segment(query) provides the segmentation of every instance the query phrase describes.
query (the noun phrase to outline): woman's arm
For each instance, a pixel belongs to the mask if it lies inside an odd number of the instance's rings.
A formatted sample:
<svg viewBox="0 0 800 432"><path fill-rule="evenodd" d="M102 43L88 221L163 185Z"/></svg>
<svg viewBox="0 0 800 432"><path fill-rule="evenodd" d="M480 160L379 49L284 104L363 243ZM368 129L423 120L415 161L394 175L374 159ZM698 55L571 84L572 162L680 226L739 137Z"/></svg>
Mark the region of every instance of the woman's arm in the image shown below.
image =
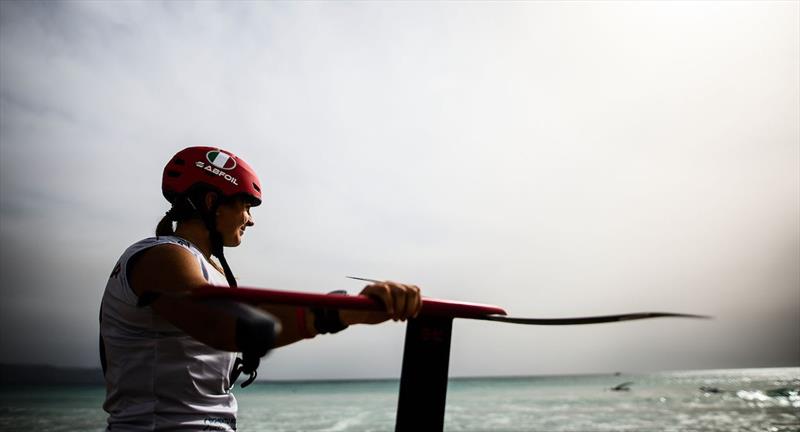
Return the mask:
<svg viewBox="0 0 800 432"><path fill-rule="evenodd" d="M216 349L228 351L239 351L236 341L236 317L221 308L172 296L168 294L195 289L208 283L202 276L201 269L196 257L178 245L164 244L147 249L129 263L128 279L135 293L140 297L147 292L162 293L151 304L156 313L194 338Z"/></svg>
<svg viewBox="0 0 800 432"><path fill-rule="evenodd" d="M377 312L371 311L341 310L339 314L341 322L346 325L363 324L377 324L392 319L396 321L404 321L409 318L416 317L421 309L422 303L419 287L387 281L368 285L361 291L360 295L364 295L378 300L385 305L386 310ZM301 308L290 306L281 306L262 304L258 306L278 318L282 324L282 331L276 342L276 346L284 346L308 338L316 337L315 318L312 311L308 308Z"/></svg>
<svg viewBox="0 0 800 432"><path fill-rule="evenodd" d="M202 277L200 267L195 256L178 245L165 244L148 249L129 263L129 281L136 294L141 297L145 292L166 293L168 295L159 295L151 305L157 313L194 338L214 348L229 351L239 351L236 340L236 315L224 308L170 296L170 292L178 293L206 285L207 281ZM392 319L402 321L417 315L421 307L420 289L415 286L388 281L365 286L360 294L377 299L386 306L386 312L340 310L340 319L344 325L365 324L376 324ZM263 304L258 307L279 319L282 329L275 341L275 348L316 336L315 319L313 312L307 308Z"/></svg>

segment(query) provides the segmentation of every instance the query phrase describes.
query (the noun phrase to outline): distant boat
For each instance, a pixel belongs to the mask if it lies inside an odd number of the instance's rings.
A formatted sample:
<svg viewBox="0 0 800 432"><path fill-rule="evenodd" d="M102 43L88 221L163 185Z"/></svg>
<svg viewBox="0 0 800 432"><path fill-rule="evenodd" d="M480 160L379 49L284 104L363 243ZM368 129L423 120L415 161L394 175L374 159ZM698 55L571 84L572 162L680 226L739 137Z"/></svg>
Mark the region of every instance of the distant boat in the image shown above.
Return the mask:
<svg viewBox="0 0 800 432"><path fill-rule="evenodd" d="M698 388L700 389L699 390L705 393L712 393L716 394L718 393L722 393L725 391L716 387L702 386Z"/></svg>
<svg viewBox="0 0 800 432"><path fill-rule="evenodd" d="M783 397L788 398L800 396L800 388L785 387L765 390L724 390L716 387L702 386L698 389L707 394L712 394L735 393L738 397L746 399L759 398L770 398Z"/></svg>
<svg viewBox="0 0 800 432"><path fill-rule="evenodd" d="M634 382L625 382L609 389L612 391L629 391L630 389L630 385L634 384L632 383Z"/></svg>
<svg viewBox="0 0 800 432"><path fill-rule="evenodd" d="M779 388L768 390L764 393L770 397L785 397L787 398L800 396L800 388L785 387L783 388Z"/></svg>

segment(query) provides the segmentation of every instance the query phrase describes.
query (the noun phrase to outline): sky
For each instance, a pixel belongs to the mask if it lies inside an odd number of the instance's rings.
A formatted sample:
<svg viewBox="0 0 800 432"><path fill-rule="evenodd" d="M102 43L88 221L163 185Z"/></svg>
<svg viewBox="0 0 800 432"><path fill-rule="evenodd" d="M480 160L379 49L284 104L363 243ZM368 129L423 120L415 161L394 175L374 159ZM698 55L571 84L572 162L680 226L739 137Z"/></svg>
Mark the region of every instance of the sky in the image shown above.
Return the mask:
<svg viewBox="0 0 800 432"><path fill-rule="evenodd" d="M168 205L159 192L163 166L176 151L189 146L217 146L240 155L259 172L265 197L241 246L225 251L240 285L313 292L343 289L356 294L363 284L344 278L352 275L418 284L427 297L500 305L513 316L560 317L644 311L668 311L713 315L713 320L664 319L588 326L537 327L459 320L454 323L450 376L566 374L725 368L800 366L800 2L110 2L0 2L0 11L0 362L97 367L98 307L108 275L125 247L152 234ZM268 379L389 378L399 376L405 325L391 322L377 326L361 326L275 350L262 363L259 376Z"/></svg>

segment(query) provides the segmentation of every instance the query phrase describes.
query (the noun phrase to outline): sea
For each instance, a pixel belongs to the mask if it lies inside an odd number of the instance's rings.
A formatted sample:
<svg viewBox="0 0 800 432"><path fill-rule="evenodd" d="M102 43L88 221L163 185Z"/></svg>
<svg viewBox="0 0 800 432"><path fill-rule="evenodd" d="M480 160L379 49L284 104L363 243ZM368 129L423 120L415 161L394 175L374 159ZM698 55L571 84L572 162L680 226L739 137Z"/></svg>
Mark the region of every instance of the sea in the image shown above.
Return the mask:
<svg viewBox="0 0 800 432"><path fill-rule="evenodd" d="M763 369L708 370L631 374L473 378L453 378L449 380L444 430L449 431L569 431L582 432L607 431L790 432L800 432L800 368L771 368ZM361 381L299 381L257 382L244 389L236 388L235 393L239 402L238 431L393 431L399 384L398 380L366 380ZM106 415L101 409L104 393L103 386L64 385L60 386L3 386L0 390L0 431L104 431Z"/></svg>

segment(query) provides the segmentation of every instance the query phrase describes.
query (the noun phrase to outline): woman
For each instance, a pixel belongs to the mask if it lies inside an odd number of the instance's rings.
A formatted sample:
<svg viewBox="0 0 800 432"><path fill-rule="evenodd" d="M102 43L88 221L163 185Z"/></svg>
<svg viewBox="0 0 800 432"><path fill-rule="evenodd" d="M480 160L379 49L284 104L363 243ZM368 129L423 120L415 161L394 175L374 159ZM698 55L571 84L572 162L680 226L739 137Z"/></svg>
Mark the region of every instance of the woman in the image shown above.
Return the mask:
<svg viewBox="0 0 800 432"><path fill-rule="evenodd" d="M355 324L376 324L390 319L403 320L416 316L421 308L421 297L418 287L390 282L367 285L360 294L382 301L386 308L385 312L344 311L260 305L260 310L234 303L198 302L181 298L180 293L208 284L236 287L236 281L224 256L224 248L240 245L246 229L254 225L251 209L261 203L261 185L252 168L244 161L228 151L207 147L190 147L177 153L165 166L161 190L172 206L158 225L155 237L140 240L125 251L113 270L106 287L101 307L100 348L107 389L104 409L109 413L108 431L236 430L237 403L231 391L239 372L249 373L253 379L259 360L269 349L293 343L323 333L335 333Z"/></svg>

